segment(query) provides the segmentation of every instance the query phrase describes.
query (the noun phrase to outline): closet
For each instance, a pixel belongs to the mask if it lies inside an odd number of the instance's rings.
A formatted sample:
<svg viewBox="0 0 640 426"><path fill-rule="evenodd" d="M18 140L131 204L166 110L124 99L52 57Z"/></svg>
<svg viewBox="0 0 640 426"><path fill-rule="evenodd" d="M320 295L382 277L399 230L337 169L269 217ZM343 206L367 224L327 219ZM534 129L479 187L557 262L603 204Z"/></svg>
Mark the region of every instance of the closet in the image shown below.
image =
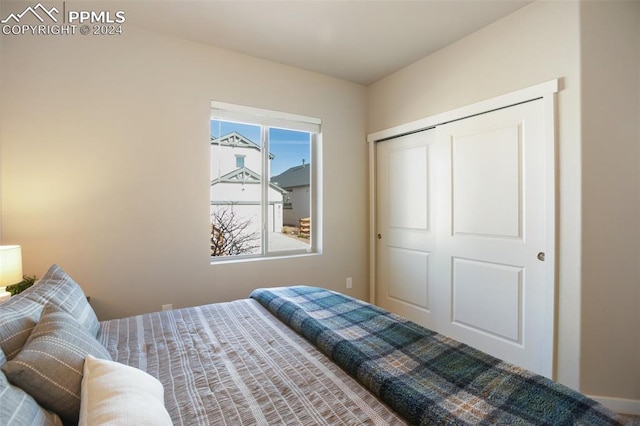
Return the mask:
<svg viewBox="0 0 640 426"><path fill-rule="evenodd" d="M369 136L372 171L372 293L374 303L431 329L508 361L549 377L553 377L553 358L555 271L554 95L557 91L557 81L552 81L538 86L381 132Z"/></svg>

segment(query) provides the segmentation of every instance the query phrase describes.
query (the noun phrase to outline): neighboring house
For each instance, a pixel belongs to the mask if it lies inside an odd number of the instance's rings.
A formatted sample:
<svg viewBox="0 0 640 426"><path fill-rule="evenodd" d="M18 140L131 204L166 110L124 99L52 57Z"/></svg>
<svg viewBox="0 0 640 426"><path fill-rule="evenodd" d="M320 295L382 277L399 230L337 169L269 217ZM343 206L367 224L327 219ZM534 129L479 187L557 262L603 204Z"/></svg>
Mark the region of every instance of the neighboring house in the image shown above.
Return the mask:
<svg viewBox="0 0 640 426"><path fill-rule="evenodd" d="M210 160L211 164L210 196L211 202L211 215L216 209L231 208L239 217L250 220L255 226L251 226L250 232L260 232L261 205L260 207L261 191L260 179L261 161L260 146L235 131L218 138L211 138ZM281 232L283 223L282 207L284 190L271 182L269 190L268 232ZM270 153L270 159L275 158Z"/></svg>
<svg viewBox="0 0 640 426"><path fill-rule="evenodd" d="M271 183L288 191L284 196L284 223L293 226L297 226L300 218L310 218L310 164L305 164L303 159L303 165L293 167L278 175L271 178Z"/></svg>

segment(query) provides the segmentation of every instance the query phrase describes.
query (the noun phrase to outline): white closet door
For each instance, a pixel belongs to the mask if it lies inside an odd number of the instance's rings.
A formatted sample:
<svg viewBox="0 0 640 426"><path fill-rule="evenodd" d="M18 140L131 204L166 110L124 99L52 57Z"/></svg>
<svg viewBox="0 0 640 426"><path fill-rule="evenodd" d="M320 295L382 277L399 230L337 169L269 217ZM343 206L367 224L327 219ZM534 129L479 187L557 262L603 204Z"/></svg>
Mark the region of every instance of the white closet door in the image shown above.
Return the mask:
<svg viewBox="0 0 640 426"><path fill-rule="evenodd" d="M546 170L545 157L544 113L542 99L442 125L437 128L437 140L442 146L443 157L439 158L440 177L437 248L439 262L434 279L437 283L435 296L441 309L437 313L438 331L505 360L550 377L552 373L552 330L547 327L553 323L553 310L545 305L548 293L553 291L553 280L548 280L544 254L546 250L546 200L554 194L545 194Z"/></svg>
<svg viewBox="0 0 640 426"><path fill-rule="evenodd" d="M548 377L552 377L554 261L544 260L545 252L553 253L553 238L549 238L548 226L553 226L553 215L547 205L553 206L553 189L547 194L549 172L552 177L554 164L546 164L546 150L550 149L544 124L544 105L542 99L440 125L435 129L378 143L376 147L377 174L376 183L377 208L376 301L382 307L493 355Z"/></svg>
<svg viewBox="0 0 640 426"><path fill-rule="evenodd" d="M431 327L431 291L433 252L435 248L435 223L434 201L433 162L432 149L435 142L435 129L405 136L377 144L377 212L378 216L377 233L377 267L376 300L378 305L424 326Z"/></svg>

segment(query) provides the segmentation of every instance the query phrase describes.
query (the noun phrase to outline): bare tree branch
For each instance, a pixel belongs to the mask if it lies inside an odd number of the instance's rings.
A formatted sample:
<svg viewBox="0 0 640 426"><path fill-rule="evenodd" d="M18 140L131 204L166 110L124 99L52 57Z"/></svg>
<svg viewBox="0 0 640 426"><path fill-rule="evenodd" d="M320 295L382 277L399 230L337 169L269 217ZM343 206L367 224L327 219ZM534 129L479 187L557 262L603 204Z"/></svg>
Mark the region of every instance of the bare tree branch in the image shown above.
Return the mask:
<svg viewBox="0 0 640 426"><path fill-rule="evenodd" d="M238 217L231 207L230 208L216 209L211 216L211 256L225 256L245 254L252 252L259 247L260 234L257 232L251 232L248 230L252 224L250 220Z"/></svg>

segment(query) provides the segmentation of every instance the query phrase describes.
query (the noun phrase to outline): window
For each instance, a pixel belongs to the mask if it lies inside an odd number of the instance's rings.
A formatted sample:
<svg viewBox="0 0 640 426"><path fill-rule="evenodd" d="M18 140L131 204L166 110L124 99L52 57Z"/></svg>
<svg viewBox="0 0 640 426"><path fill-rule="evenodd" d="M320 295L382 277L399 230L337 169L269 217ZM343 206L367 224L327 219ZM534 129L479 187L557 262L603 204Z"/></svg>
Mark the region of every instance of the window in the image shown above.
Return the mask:
<svg viewBox="0 0 640 426"><path fill-rule="evenodd" d="M289 255L318 252L320 222L318 217L319 195L318 184L320 125L320 119L223 103L213 101L211 112L210 159L211 163L210 211L211 261L229 260L231 256L235 258L247 258Z"/></svg>

